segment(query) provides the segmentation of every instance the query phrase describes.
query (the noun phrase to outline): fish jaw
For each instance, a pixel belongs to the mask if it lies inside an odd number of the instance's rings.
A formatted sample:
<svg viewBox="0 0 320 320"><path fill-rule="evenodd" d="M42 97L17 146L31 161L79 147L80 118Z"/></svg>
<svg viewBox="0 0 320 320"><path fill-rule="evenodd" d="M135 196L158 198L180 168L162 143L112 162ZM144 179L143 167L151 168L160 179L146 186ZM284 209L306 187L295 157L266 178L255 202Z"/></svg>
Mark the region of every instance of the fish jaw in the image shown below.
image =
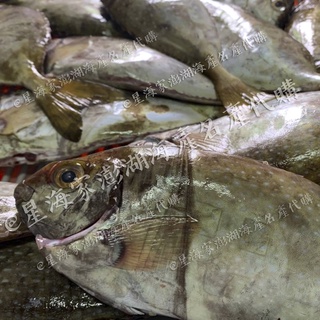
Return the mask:
<svg viewBox="0 0 320 320"><path fill-rule="evenodd" d="M94 224L120 200L121 187L116 187L117 177L113 175L114 181L101 189L101 180L103 176L102 166L107 166L109 162L105 160L102 164L99 159L95 162L85 161L81 159L74 160L55 162L46 166L17 186L14 194L19 215L22 221L27 224L31 232L35 235L39 234L44 237L50 239L62 239L79 232ZM69 174L74 173L74 180L68 183L64 183L61 179L61 177Z"/></svg>
<svg viewBox="0 0 320 320"><path fill-rule="evenodd" d="M111 218L109 217L116 212L116 206L114 206L111 210L107 210L101 217L97 222L85 229L77 233L67 237L63 239L56 239L54 240L42 237L40 234L36 235L36 242L39 249L40 250L41 250L45 247L60 246L67 245L84 237L104 222L105 222L107 218Z"/></svg>
<svg viewBox="0 0 320 320"><path fill-rule="evenodd" d="M53 263L52 267L58 272L63 274L76 283L87 292L101 301L114 307L128 314L137 315L147 314L152 315L160 314L162 315L180 319L180 314L184 314L184 310L185 306L182 302L178 304L178 310L174 305L177 292L183 292L183 288L175 282L179 272L174 272L165 267L147 270L142 270L119 268L117 263L123 253L121 245L108 246L102 241L97 232L99 228L97 223L94 228L82 237L70 242L73 236L69 237L68 242L64 240L55 240L45 239L41 236L37 235L36 240L38 247L43 255ZM158 288L161 292L161 299L154 299L155 292L151 292L151 298L145 288L151 288L149 287ZM59 253L63 251L69 255L63 260ZM86 281L90 278L90 284ZM79 252L75 252L78 248Z"/></svg>

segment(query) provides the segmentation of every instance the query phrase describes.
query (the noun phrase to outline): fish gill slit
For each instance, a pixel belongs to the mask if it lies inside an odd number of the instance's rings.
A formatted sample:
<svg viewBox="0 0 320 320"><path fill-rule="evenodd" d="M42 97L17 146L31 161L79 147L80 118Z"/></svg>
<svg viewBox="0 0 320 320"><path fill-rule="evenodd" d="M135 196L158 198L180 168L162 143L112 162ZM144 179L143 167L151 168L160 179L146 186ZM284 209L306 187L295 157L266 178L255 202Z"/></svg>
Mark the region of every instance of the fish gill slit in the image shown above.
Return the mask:
<svg viewBox="0 0 320 320"><path fill-rule="evenodd" d="M194 207L194 192L192 184L192 165L190 160L189 162L189 150L185 149L183 153L181 167L181 171L183 176L187 176L190 183L185 186L187 196L186 198L185 207L185 211L186 215L190 215L194 210L192 210ZM186 305L187 305L186 282L186 273L188 269L188 264L184 268L180 268L179 272L176 273L176 280L180 288L183 288L183 292L177 290L174 295L174 303L175 313L179 314L178 308L182 305L184 306L184 313L187 318L187 310ZM189 252L190 240L189 242L190 226L189 222L183 225L182 238L182 253L187 255L187 252Z"/></svg>

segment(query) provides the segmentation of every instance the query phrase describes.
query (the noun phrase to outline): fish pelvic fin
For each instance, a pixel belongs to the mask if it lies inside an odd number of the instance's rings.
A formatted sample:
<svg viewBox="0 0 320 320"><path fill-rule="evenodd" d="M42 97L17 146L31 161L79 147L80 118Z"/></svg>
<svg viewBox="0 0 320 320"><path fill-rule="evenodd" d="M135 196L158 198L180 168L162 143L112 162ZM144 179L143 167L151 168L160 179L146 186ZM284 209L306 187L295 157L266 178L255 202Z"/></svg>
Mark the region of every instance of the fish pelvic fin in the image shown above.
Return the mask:
<svg viewBox="0 0 320 320"><path fill-rule="evenodd" d="M121 91L106 86L91 82L80 81L76 80L62 85L60 81L56 79L51 79L46 83L46 87L50 86L50 90L47 89L44 94L36 94L36 100L49 119L52 125L63 138L75 142L79 142L82 134L82 128L83 124L82 117L82 110L87 107L101 103L107 103L118 98L123 100L123 95Z"/></svg>
<svg viewBox="0 0 320 320"><path fill-rule="evenodd" d="M261 92L256 89L247 85L238 78L231 74L221 66L218 66L213 69L207 70L207 75L212 81L215 87L217 93L225 108L238 105L251 105L248 101Z"/></svg>

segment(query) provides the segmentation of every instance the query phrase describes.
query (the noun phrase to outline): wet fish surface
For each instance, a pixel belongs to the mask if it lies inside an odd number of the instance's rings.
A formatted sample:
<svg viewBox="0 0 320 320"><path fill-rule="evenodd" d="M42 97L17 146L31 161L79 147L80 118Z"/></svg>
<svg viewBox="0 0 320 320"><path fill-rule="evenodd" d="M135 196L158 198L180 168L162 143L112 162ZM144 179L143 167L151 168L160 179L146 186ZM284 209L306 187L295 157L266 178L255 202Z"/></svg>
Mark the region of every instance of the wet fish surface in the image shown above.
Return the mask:
<svg viewBox="0 0 320 320"><path fill-rule="evenodd" d="M320 185L320 145L319 141L320 133L320 113L319 108L320 92L307 92L298 94L289 101L279 103L276 99L247 112L241 110L237 117L232 114L212 121L210 120L194 125L153 135L154 138L167 140L178 145L182 145L201 150L218 152L252 158L256 160L267 162L271 165L300 175ZM144 144L142 140L136 144ZM147 137L148 141L153 137Z"/></svg>
<svg viewBox="0 0 320 320"><path fill-rule="evenodd" d="M258 93L258 90L245 84L238 78L227 71L224 67L219 64L213 67L208 65L208 60L218 60L218 52L221 46L218 36L219 32L211 18L207 10L201 2L196 0L162 1L140 0L102 0L103 4L113 20L118 24L133 37L140 38L151 31L157 34L157 40L148 44L149 46L183 62L187 64L198 72L203 74L210 78L213 83L217 93L224 106L241 102L241 104L247 104L241 94L245 94L250 97Z"/></svg>
<svg viewBox="0 0 320 320"><path fill-rule="evenodd" d="M74 38L57 39L53 40L48 47L46 58L46 73L56 76L66 74L89 63L93 64L96 67L91 72L84 75L83 79L100 82L117 88L141 92L141 97L145 91L151 96L163 96L193 102L210 104L219 102L213 84L209 79L202 75L194 72L189 74L185 72L189 67L181 62L148 47L146 42L135 46L133 40L105 37L72 37ZM171 76L176 74L180 77L180 81L173 85L168 82ZM156 41L156 33L153 40Z"/></svg>
<svg viewBox="0 0 320 320"><path fill-rule="evenodd" d="M51 29L55 35L66 36L102 35L109 36L119 36L122 34L115 29L112 22L104 17L101 13L101 2L98 0L77 0L65 1L57 0L53 1L47 0L5 0L0 2L6 4L26 7L43 12L50 22Z"/></svg>
<svg viewBox="0 0 320 320"><path fill-rule="evenodd" d="M28 8L12 6L0 5L0 41L1 47L0 54L0 83L12 85L21 85L33 91L35 95L35 99L47 116L53 126L62 136L71 141L76 142L80 140L82 131L82 120L81 113L82 109L94 101L97 103L102 96L105 96L105 86L88 82L79 81L82 75L75 71L72 78L59 80L54 78L50 79L46 78L40 73L43 68L43 61L45 53L45 48L50 39L50 32L49 23L45 16L40 12ZM24 98L24 102L29 102L33 99L28 93Z"/></svg>
<svg viewBox="0 0 320 320"><path fill-rule="evenodd" d="M15 188L16 205L23 221L32 216L32 210L37 210L36 223L29 223L30 230L35 234L38 247L46 257L50 256L55 262L53 267L100 300L130 314L152 313L189 320L216 319L242 319L254 320L264 317L267 312L271 319L315 319L318 310L319 250L318 218L320 206L320 186L300 176L262 164L252 159L180 148L170 143L155 142L142 147L130 146L122 147L83 158L51 163ZM59 194L66 196L65 204L55 203L55 196Z"/></svg>
<svg viewBox="0 0 320 320"><path fill-rule="evenodd" d="M295 10L293 15L290 20L289 24L287 25L286 30L292 37L303 44L307 49L313 57L317 69L319 70L320 66L320 45L319 47L320 39L320 6L319 1L315 0L303 0Z"/></svg>
<svg viewBox="0 0 320 320"><path fill-rule="evenodd" d="M280 87L286 88L283 84L287 80L291 80L295 87L301 91L312 91L320 89L320 77L314 65L313 58L303 45L294 39L286 32L273 25L258 20L237 6L225 4L217 1L209 0L201 0L210 14L216 29L220 31L218 37L220 39L222 56L220 58L220 62L223 67L249 85L263 91L273 91Z"/></svg>
<svg viewBox="0 0 320 320"><path fill-rule="evenodd" d="M83 153L93 151L100 147L105 147L116 144L122 144L131 142L137 138L142 137L153 132L159 132L202 121L208 118L214 118L223 116L224 108L220 106L202 105L194 104L156 97L147 99L141 96L141 103L135 102L129 93L106 86L103 93L104 97L82 110L83 119L83 136L77 144L65 139L56 132L45 115L35 102L28 103L22 102L25 91L7 96L3 96L0 100L0 166L12 166L26 163L31 164L43 161L49 161L78 156Z"/></svg>
<svg viewBox="0 0 320 320"><path fill-rule="evenodd" d="M292 0L217 0L221 2L228 4L233 4L238 6L249 12L258 19L268 22L272 23L279 26L283 26L292 8L294 1Z"/></svg>

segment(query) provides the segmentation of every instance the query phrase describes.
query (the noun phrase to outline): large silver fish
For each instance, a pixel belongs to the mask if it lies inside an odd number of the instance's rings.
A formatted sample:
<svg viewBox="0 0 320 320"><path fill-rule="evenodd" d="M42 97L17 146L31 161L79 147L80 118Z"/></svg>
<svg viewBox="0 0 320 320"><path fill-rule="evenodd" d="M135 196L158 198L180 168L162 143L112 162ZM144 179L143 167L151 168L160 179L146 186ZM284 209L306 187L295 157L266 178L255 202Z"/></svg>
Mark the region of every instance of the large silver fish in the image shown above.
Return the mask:
<svg viewBox="0 0 320 320"><path fill-rule="evenodd" d="M80 141L82 130L82 123L81 110L91 103L98 103L102 97L106 100L106 88L102 85L79 81L81 78L81 70L76 71L67 79L50 79L46 78L40 73L43 68L43 61L45 53L45 47L50 39L50 32L49 23L45 16L40 12L28 8L12 6L0 5L0 83L16 85L21 85L31 90L35 93L35 97L33 98L28 94L24 97L24 101L28 102L32 99L35 99L45 113L56 130L65 138L75 142ZM89 66L87 70L87 72L91 71Z"/></svg>
<svg viewBox="0 0 320 320"><path fill-rule="evenodd" d="M218 99L212 82L207 78L200 74L189 75L186 73L175 85L171 85L168 81L173 74L181 75L190 68L179 61L146 46L146 42L141 45L134 44L133 40L103 37L73 37L75 38L57 39L53 40L48 47L46 58L46 73L56 76L60 75L67 74L90 63L96 66L95 70L84 75L83 79L100 82L115 87L135 91L140 91L142 96L144 91L150 95L164 96L182 100L200 103L217 103Z"/></svg>
<svg viewBox="0 0 320 320"><path fill-rule="evenodd" d="M104 17L101 13L102 6L100 0L73 0L65 1L57 0L53 1L49 0L0 0L1 3L26 7L43 12L50 22L51 29L55 35L66 36L96 35L119 36L122 34L115 29L112 22Z"/></svg>
<svg viewBox="0 0 320 320"><path fill-rule="evenodd" d="M303 44L308 50L313 57L315 64L318 69L320 68L320 8L320 4L318 0L303 0L295 10L291 18L289 23L286 28L286 31L295 39Z"/></svg>
<svg viewBox="0 0 320 320"><path fill-rule="evenodd" d="M219 37L221 44L223 55L220 60L223 67L249 85L263 91L273 91L280 87L284 92L291 89L289 85L283 83L290 79L296 88L305 91L312 91L320 89L320 76L315 67L313 62L313 58L303 45L294 39L286 32L273 25L258 20L237 6L225 4L217 1L209 0L201 0L209 12L216 28L219 32Z"/></svg>
<svg viewBox="0 0 320 320"><path fill-rule="evenodd" d="M218 0L218 1L229 4L233 4L238 6L244 9L257 18L261 20L275 24L279 26L283 26L293 6L294 0Z"/></svg>
<svg viewBox="0 0 320 320"><path fill-rule="evenodd" d="M86 293L62 275L57 275L55 271L46 265L46 261L40 254L34 240L12 241L22 237L33 236L25 224L22 223L16 209L15 200L13 196L14 190L17 184L5 182L0 182L0 263L1 277L0 300L1 318L6 319L11 319L62 320L60 319L77 320L81 319L85 320L112 319L130 320L129 316L123 314L117 310L105 305ZM147 317L141 318L136 320L148 319ZM161 320L162 319L153 317L154 320Z"/></svg>
<svg viewBox="0 0 320 320"><path fill-rule="evenodd" d="M168 143L154 144L142 147L122 147L84 158L51 163L26 180L15 189L16 204L22 219L28 223L42 252L57 271L65 275L100 300L130 314L155 313L186 320L221 319L238 319L255 320L268 315L270 319L317 319L319 304L319 232L320 186L295 174L271 167L247 158L189 150Z"/></svg>
<svg viewBox="0 0 320 320"><path fill-rule="evenodd" d="M314 182L320 184L320 111L319 107L320 99L320 92L299 93L289 101L279 104L275 101L258 106L249 112L242 111L214 120L205 121L199 124L164 132L152 136L155 138L168 140L176 144L207 151L211 151L247 157L261 161L265 161L274 166L301 175ZM143 140L136 144L144 144ZM148 140L153 138L148 136Z"/></svg>
<svg viewBox="0 0 320 320"><path fill-rule="evenodd" d="M142 0L102 0L112 19L137 39L140 39L150 32L154 32L157 36L156 41L150 42L149 46L156 49L189 65L196 73L203 73L210 78L220 99L226 107L238 103L247 104L247 100L243 98L242 94L246 94L249 97L256 95L259 91L242 82L240 79L230 73L222 66L218 63L209 63L210 60L218 61L218 51L220 50L219 31L216 27L204 5L198 0L180 0L164 1ZM171 81L176 82L178 77L174 74Z"/></svg>
<svg viewBox="0 0 320 320"><path fill-rule="evenodd" d="M158 97L146 99L141 95L142 103L134 102L130 93L105 86L104 94L111 98L93 103L82 111L83 121L83 135L77 144L67 140L58 134L45 115L35 102L25 103L23 97L26 92L9 96L3 96L0 100L0 166L7 166L26 163L32 164L41 161L49 161L78 156L84 152L89 152L101 147L131 142L135 139L154 132L159 132L202 121L208 118L215 118L223 115L224 107L192 104ZM131 106L125 103L130 100Z"/></svg>

